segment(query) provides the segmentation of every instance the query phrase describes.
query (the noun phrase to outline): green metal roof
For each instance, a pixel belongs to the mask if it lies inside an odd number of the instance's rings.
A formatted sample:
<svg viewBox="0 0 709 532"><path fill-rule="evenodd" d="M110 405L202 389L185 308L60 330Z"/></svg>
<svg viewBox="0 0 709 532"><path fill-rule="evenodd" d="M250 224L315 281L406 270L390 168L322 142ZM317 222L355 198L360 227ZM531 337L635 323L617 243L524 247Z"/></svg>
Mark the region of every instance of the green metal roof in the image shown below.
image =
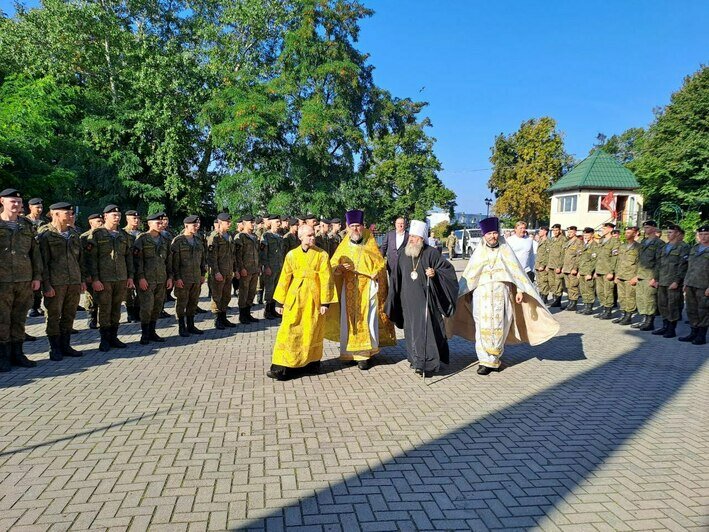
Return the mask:
<svg viewBox="0 0 709 532"><path fill-rule="evenodd" d="M591 189L606 189L610 190L623 189L639 189L639 184L634 174L622 165L612 156L601 150L597 149L590 155L562 177L556 183L549 187L548 192L554 192L568 190Z"/></svg>

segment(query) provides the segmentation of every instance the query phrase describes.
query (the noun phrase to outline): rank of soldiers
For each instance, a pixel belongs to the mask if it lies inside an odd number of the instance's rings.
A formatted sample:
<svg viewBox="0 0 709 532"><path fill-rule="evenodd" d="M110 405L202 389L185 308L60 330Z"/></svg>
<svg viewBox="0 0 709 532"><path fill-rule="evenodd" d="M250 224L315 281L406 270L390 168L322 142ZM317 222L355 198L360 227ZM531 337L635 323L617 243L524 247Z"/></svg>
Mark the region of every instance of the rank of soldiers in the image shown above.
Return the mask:
<svg viewBox="0 0 709 532"><path fill-rule="evenodd" d="M239 322L246 325L260 320L251 314L255 298L260 297L265 304L264 318L278 321L273 294L287 253L298 246L297 231L299 225L308 224L315 228L318 246L332 255L342 239L340 219L319 219L312 214L296 218L271 215L259 219L249 215L236 220L226 213L217 214L212 232L207 235L200 229L200 217L191 214L183 219L183 228L177 236L170 233L168 216L163 212L150 214L143 229L140 216L136 210L123 211L116 205L107 205L101 212L88 215L89 229L83 233L77 230L74 205L64 202L50 204L47 223L42 219L43 207L41 198L31 198L29 213L25 215L22 195L17 189L4 189L0 194L0 372L9 371L13 366L32 367L37 363L24 356L23 342L37 339L25 333L25 318L43 316L42 301L46 310L46 333L49 345L49 358L54 361L82 355L71 344L77 310L85 310L89 313L88 327L100 331L99 350L103 352L127 347L119 337L121 309L125 303L129 322L139 322L141 327L140 345L166 342L157 332L158 319L169 316L163 308L173 290L179 335L185 337L204 334L195 324L201 287L207 280L215 329L222 330L236 326L227 316L234 285L238 283ZM82 293L85 298L85 308L79 306Z"/></svg>

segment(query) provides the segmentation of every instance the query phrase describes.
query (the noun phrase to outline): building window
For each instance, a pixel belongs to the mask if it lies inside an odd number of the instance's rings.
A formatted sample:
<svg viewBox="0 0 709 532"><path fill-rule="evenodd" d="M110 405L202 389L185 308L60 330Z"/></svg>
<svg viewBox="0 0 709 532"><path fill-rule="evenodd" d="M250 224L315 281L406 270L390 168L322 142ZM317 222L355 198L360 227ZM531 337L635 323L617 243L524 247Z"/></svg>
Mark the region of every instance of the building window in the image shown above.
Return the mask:
<svg viewBox="0 0 709 532"><path fill-rule="evenodd" d="M577 208L577 195L570 195L568 196L562 196L558 197L558 212L576 212Z"/></svg>
<svg viewBox="0 0 709 532"><path fill-rule="evenodd" d="M601 202L605 195L590 194L589 197L588 208L588 212L597 212L603 210Z"/></svg>

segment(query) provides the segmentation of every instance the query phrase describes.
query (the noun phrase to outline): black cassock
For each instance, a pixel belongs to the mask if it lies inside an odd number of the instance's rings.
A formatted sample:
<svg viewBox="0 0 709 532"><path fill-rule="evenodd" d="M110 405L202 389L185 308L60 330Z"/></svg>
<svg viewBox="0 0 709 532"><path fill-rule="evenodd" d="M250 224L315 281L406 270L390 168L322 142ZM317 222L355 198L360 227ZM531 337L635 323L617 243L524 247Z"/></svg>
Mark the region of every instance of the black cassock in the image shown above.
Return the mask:
<svg viewBox="0 0 709 532"><path fill-rule="evenodd" d="M425 243L419 257L413 258L405 255L404 248L399 253L397 270L391 272L389 295L386 307L386 313L397 327L404 330L408 359L413 366L428 373L439 370L440 362L449 363L449 351L443 318L454 314L458 291L458 282L454 267L435 249ZM427 278L424 271L430 267L436 269L436 275L428 282L428 318L426 318ZM412 274L415 270L416 278L412 280Z"/></svg>

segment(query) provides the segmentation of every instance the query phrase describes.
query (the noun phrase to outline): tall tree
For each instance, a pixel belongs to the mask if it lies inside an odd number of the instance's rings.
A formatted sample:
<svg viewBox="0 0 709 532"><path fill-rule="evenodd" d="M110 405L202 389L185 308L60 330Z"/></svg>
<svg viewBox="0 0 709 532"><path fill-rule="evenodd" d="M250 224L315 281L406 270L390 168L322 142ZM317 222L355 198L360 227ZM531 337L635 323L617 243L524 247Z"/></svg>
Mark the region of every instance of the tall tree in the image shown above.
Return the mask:
<svg viewBox="0 0 709 532"><path fill-rule="evenodd" d="M597 147L616 158L621 164L626 165L630 163L638 157L645 133L644 128L631 128L618 135L613 135L597 145L589 151L589 156Z"/></svg>

